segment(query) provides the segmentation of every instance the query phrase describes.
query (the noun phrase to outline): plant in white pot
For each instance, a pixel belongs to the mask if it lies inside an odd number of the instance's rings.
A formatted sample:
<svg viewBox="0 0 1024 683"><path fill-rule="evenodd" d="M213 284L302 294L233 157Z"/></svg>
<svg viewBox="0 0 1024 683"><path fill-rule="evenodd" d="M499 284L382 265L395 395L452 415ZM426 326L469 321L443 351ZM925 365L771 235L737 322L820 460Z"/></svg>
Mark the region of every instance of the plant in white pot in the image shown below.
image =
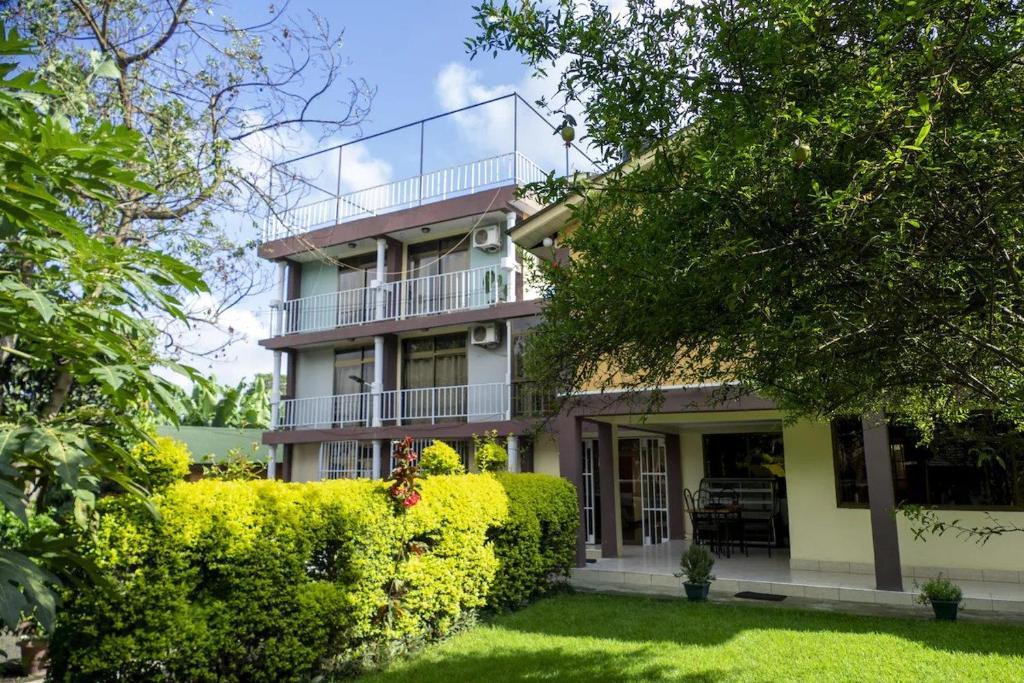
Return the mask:
<svg viewBox="0 0 1024 683"><path fill-rule="evenodd" d="M681 572L675 574L676 577L684 577L683 585L689 601L702 602L707 600L711 582L716 578L711 572L714 564L714 559L711 553L703 546L691 544L683 554L680 563Z"/></svg>
<svg viewBox="0 0 1024 683"><path fill-rule="evenodd" d="M928 580L924 585L920 586L920 593L917 599L918 603L931 605L937 620L956 621L958 609L963 600L962 591L958 585L944 578L940 574L937 578Z"/></svg>

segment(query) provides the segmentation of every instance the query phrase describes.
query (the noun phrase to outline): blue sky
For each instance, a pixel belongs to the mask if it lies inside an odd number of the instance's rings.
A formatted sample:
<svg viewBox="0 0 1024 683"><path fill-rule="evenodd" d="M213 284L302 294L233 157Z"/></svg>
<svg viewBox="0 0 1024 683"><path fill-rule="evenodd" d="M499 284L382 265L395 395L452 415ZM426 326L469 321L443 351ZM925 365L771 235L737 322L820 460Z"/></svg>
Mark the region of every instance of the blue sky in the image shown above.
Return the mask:
<svg viewBox="0 0 1024 683"><path fill-rule="evenodd" d="M529 102L541 95L552 95L554 81L532 81L528 68L515 55L481 56L471 61L464 48L464 39L474 33L472 2L453 0L390 0L366 1L292 0L288 13L307 22L309 10L326 18L334 32L343 28L346 34L341 54L351 62L347 75L363 78L377 90L372 109L360 132L370 134L517 89ZM195 361L197 368L229 383L271 369L271 354L255 344L266 332L271 293L267 292L244 301L224 317L223 322L247 336L229 347L223 359ZM380 175L384 182L406 174L393 164L389 165L386 152L370 149L360 168L366 176ZM243 21L253 22L268 13L266 1L228 0L221 8ZM313 137L299 135L289 141L286 157L306 153L318 145ZM332 105L347 94L346 84L341 84L333 97L322 97L319 114L328 114ZM202 331L202 345L210 345L214 332ZM356 137L354 129L348 137Z"/></svg>

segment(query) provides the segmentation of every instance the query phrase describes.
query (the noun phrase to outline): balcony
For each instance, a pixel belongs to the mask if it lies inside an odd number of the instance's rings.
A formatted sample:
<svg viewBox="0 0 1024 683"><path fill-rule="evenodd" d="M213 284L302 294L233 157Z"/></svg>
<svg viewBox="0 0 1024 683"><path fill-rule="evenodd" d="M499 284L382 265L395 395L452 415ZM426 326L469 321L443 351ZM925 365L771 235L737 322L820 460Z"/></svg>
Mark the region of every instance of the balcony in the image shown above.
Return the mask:
<svg viewBox="0 0 1024 683"><path fill-rule="evenodd" d="M380 425L434 424L440 422L502 421L520 417L540 417L550 404L530 383L488 383L479 384L393 390L381 392L377 401L378 394L364 393L283 400L280 407L278 423L274 429L319 429L374 426L373 412L379 404Z"/></svg>
<svg viewBox="0 0 1024 683"><path fill-rule="evenodd" d="M512 271L495 265L442 274L406 279L374 286L328 293L286 301L272 313L271 330L275 336L311 332L376 322L442 314L487 307L507 300Z"/></svg>
<svg viewBox="0 0 1024 683"><path fill-rule="evenodd" d="M268 194L273 200L262 230L262 243L300 235L320 229L504 186L523 186L543 180L548 173L591 172L598 169L577 145L563 145L555 125L515 92L275 164L270 169Z"/></svg>

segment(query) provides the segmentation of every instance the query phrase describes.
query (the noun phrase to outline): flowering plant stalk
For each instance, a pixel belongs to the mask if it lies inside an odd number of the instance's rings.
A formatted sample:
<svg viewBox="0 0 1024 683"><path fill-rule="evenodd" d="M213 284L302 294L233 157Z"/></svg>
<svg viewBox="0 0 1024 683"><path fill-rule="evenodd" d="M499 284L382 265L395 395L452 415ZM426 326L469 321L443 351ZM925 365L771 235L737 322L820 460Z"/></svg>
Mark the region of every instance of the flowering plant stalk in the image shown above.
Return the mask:
<svg viewBox="0 0 1024 683"><path fill-rule="evenodd" d="M407 509L416 505L421 497L417 480L420 470L417 464L418 455L413 449L413 438L408 436L401 441L395 443L393 454L393 459L396 464L388 479L394 482L388 489L388 493L400 509Z"/></svg>

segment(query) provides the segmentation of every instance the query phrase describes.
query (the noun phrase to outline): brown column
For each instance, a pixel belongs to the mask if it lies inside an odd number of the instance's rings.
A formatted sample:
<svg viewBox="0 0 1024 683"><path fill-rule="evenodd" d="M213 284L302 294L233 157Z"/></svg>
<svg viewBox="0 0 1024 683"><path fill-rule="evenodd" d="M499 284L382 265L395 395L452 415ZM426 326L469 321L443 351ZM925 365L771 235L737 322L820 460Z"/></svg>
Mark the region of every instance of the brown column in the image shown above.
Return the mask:
<svg viewBox="0 0 1024 683"><path fill-rule="evenodd" d="M597 445L598 449L598 459L597 468L601 503L599 512L601 521L601 552L602 558L618 557L617 530L617 516L615 506L615 488L617 481L613 455L613 428L611 424L605 423L597 423L598 433Z"/></svg>
<svg viewBox="0 0 1024 683"><path fill-rule="evenodd" d="M586 541L586 532L583 518L584 500L584 493L582 477L582 435L581 420L570 414L562 414L557 420L557 441L559 453L559 462L561 476L573 484L577 492L579 519L576 548L576 567L583 567L586 563L585 545Z"/></svg>
<svg viewBox="0 0 1024 683"><path fill-rule="evenodd" d="M902 591L903 587L897 524L894 513L895 501L887 421L883 415L877 414L862 417L863 435L873 548L877 590Z"/></svg>
<svg viewBox="0 0 1024 683"><path fill-rule="evenodd" d="M667 469L668 503L669 530L670 540L683 540L685 536L683 501L683 482L680 438L678 434L665 434Z"/></svg>

